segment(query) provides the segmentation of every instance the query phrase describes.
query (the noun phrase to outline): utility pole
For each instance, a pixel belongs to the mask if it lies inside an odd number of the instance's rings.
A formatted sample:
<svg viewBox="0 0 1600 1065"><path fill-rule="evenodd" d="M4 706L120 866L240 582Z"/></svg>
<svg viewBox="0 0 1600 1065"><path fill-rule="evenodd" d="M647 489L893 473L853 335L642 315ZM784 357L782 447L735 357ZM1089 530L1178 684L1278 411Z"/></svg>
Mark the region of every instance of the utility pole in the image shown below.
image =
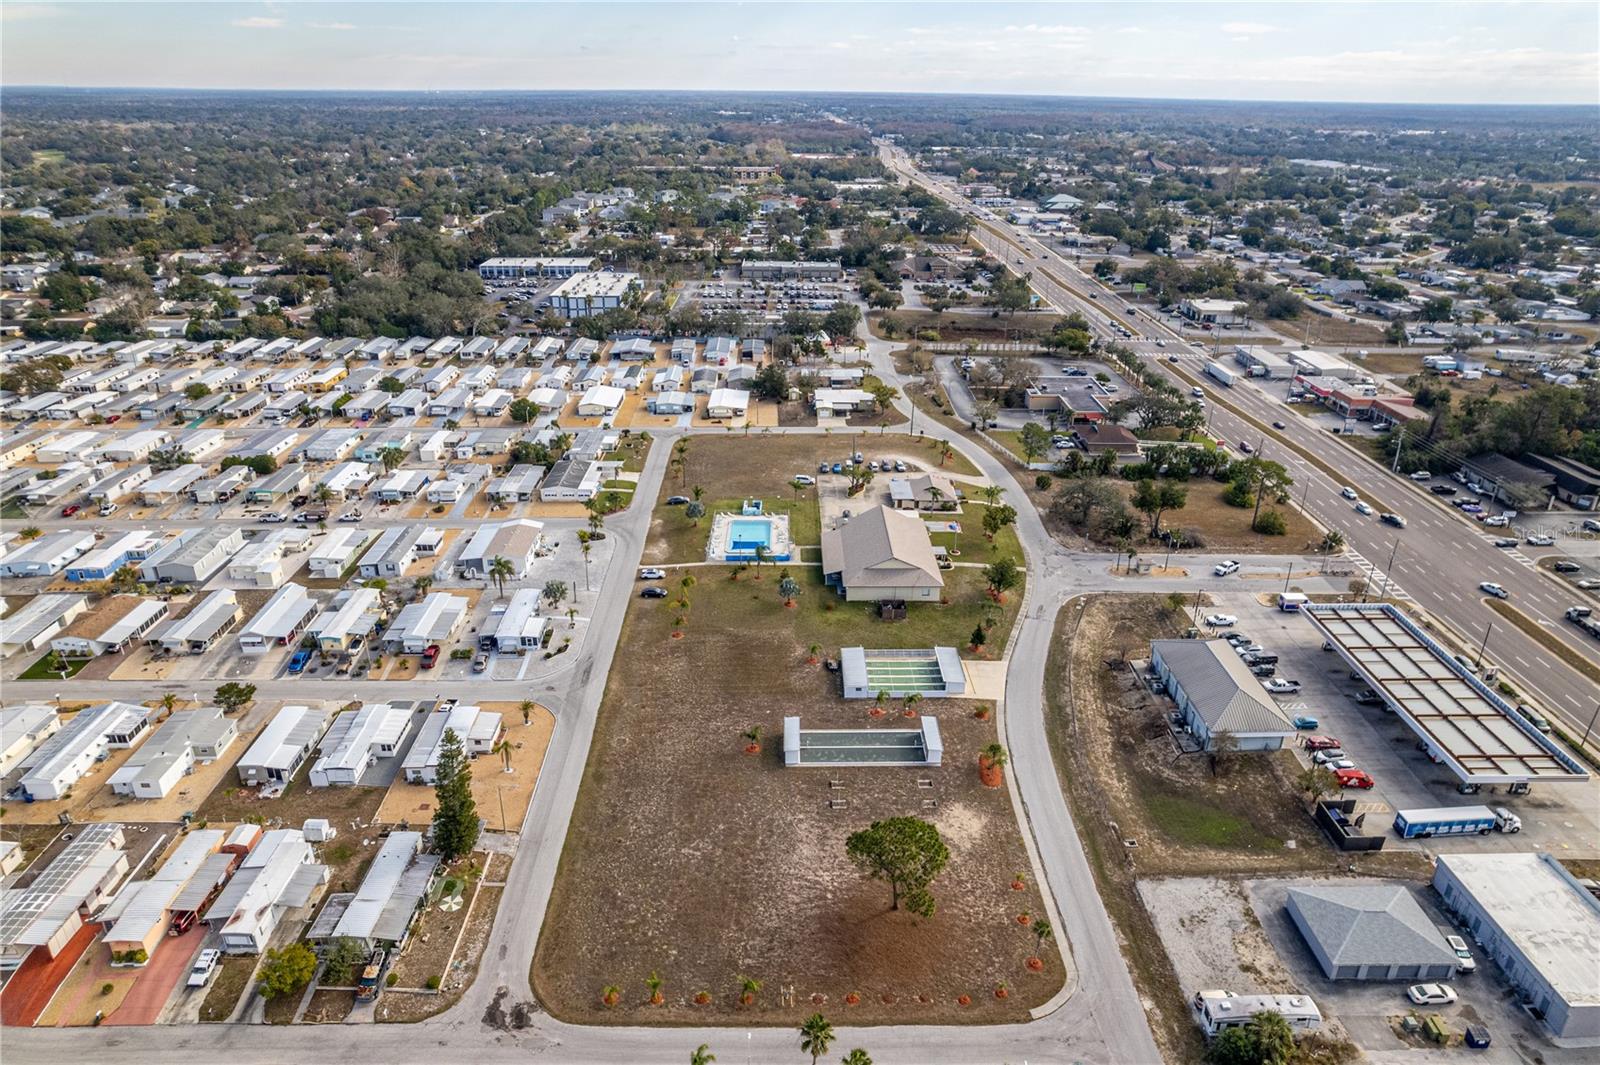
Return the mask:
<svg viewBox="0 0 1600 1065"><path fill-rule="evenodd" d="M1597 703L1595 713L1591 715L1591 719L1586 727L1582 737L1579 743L1580 747L1586 746L1589 735L1596 722L1596 718L1600 716L1600 703Z"/></svg>
<svg viewBox="0 0 1600 1065"><path fill-rule="evenodd" d="M1380 594L1379 598L1386 598L1391 581L1392 573L1398 549L1399 540L1397 537L1391 552L1391 557L1387 568L1384 574L1384 579L1383 590Z"/></svg>
<svg viewBox="0 0 1600 1065"><path fill-rule="evenodd" d="M1489 636L1493 626L1493 622L1491 619L1486 626L1485 632L1476 656L1474 662L1474 670L1480 666Z"/></svg>
<svg viewBox="0 0 1600 1065"><path fill-rule="evenodd" d="M1397 444L1396 451L1391 470L1397 473L1399 467L1401 454L1403 447L1406 429L1402 428L1397 438Z"/></svg>
<svg viewBox="0 0 1600 1065"><path fill-rule="evenodd" d="M1287 593L1292 576L1293 568L1292 560L1287 567L1283 591Z"/></svg>

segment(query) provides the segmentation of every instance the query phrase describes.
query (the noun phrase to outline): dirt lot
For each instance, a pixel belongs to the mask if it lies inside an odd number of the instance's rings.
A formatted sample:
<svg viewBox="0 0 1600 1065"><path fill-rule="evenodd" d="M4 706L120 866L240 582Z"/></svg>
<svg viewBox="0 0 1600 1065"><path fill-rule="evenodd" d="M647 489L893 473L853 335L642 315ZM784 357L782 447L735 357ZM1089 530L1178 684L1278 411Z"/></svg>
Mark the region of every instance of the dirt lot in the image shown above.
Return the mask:
<svg viewBox="0 0 1600 1065"><path fill-rule="evenodd" d="M1146 1000L1156 1038L1168 1060L1196 1060L1202 1052L1197 1031L1188 1020L1185 997L1153 921L1134 887L1139 878L1237 873L1344 872L1352 860L1326 843L1292 782L1298 766L1290 752L1236 756L1224 761L1215 777L1205 755L1179 755L1164 723L1171 703L1152 696L1120 661L1121 651L1142 654L1150 639L1175 636L1186 619L1170 611L1161 596L1114 595L1069 602L1061 614L1048 668L1046 694L1056 768L1136 982ZM1381 852L1355 858L1368 874L1427 878L1426 863L1414 852Z"/></svg>
<svg viewBox="0 0 1600 1065"><path fill-rule="evenodd" d="M993 723L974 719L970 703L931 699L917 708L938 716L946 748L942 768L784 769L779 749L783 716L798 713L808 727L872 727L871 704L841 700L831 676L806 662L807 614L772 602L771 576L761 585L721 580L698 586L685 639L671 640L675 606L637 601L629 612L532 975L542 1003L566 1020L599 1023L792 1022L824 1004L853 1023L988 1022L1019 1020L1061 986L1063 974L1055 951L1037 975L1023 965L1036 943L1017 915L1043 912L1035 889L1012 890L1012 874L1028 865L1008 797L978 782L975 755L996 736ZM939 826L953 857L932 888L940 908L931 921L889 911L888 889L857 874L843 854L844 837L878 818L923 815ZM870 622L873 646L926 646L927 637L906 625ZM665 981L665 1006L650 1008L643 980L654 969ZM737 1005L741 975L760 980L765 986L749 1009ZM625 989L616 1010L601 1007L601 988L614 983ZM759 754L745 754L745 729L763 728ZM883 726L908 724L895 706ZM700 990L711 998L705 1006L692 1002Z"/></svg>
<svg viewBox="0 0 1600 1065"><path fill-rule="evenodd" d="M472 761L472 791L480 816L485 819L485 828L491 831L515 830L526 814L554 726L554 716L542 707L534 709L530 724L523 726L520 713L514 703L484 703L482 709L502 713L505 739L513 744L510 773L505 773L502 755L483 754ZM388 790L376 815L377 821L384 824L406 823L421 825L432 821L434 805L434 790L431 785L409 784L398 775Z"/></svg>
<svg viewBox="0 0 1600 1065"><path fill-rule="evenodd" d="M458 1000L473 980L503 892L503 888L481 886L466 921L466 927L438 994L383 994L376 1008L376 1019L381 1022L414 1022L444 1011ZM420 982L425 982L427 975L439 975L435 972L422 974ZM403 977L400 983L403 987L407 982Z"/></svg>
<svg viewBox="0 0 1600 1065"><path fill-rule="evenodd" d="M256 956L225 956L212 978L211 985L200 1009L199 1020L208 1023L221 1023L230 1018L249 985L260 958Z"/></svg>
<svg viewBox="0 0 1600 1065"><path fill-rule="evenodd" d="M1227 486L1208 479L1187 481L1188 496L1185 507L1162 514L1162 528L1183 530L1189 543L1200 542L1207 553L1230 552L1257 554L1303 554L1315 549L1323 534L1305 514L1290 504L1265 504L1261 510L1275 509L1284 516L1288 531L1282 536L1267 536L1250 530L1253 509L1229 506L1222 499ZM1037 489L1030 478L1025 480L1025 490L1054 537L1068 547L1096 546L1108 550L1112 546L1089 539L1049 509L1068 482L1058 478L1046 491ZM1135 510L1129 509L1138 525L1134 546L1146 557L1167 552L1163 542L1145 538L1150 519ZM1137 486L1130 482L1107 478L1126 500L1131 500ZM1174 559L1181 558L1181 552L1174 552Z"/></svg>

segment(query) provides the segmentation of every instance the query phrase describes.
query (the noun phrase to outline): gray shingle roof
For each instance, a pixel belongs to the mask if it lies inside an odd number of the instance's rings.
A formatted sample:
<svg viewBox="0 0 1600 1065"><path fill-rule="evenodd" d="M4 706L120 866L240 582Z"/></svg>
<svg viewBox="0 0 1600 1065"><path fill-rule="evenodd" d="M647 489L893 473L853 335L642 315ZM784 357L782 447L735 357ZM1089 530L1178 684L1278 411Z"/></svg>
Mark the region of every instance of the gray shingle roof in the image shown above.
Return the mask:
<svg viewBox="0 0 1600 1065"><path fill-rule="evenodd" d="M1454 965L1458 959L1407 888L1402 885L1322 885L1289 890L1287 903L1301 914L1300 928L1315 937L1334 966Z"/></svg>

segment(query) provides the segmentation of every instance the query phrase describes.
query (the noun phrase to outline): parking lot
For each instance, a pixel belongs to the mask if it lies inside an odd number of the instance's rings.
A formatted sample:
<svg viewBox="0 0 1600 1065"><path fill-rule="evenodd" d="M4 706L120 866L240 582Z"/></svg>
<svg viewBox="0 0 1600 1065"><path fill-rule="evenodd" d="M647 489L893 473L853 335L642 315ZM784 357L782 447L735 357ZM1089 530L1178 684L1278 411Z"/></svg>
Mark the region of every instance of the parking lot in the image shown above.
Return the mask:
<svg viewBox="0 0 1600 1065"><path fill-rule="evenodd" d="M1300 682L1301 692L1276 700L1289 716L1306 715L1317 718L1318 726L1301 734L1335 736L1349 759L1375 779L1374 789L1346 793L1368 804L1380 804L1392 810L1471 805L1505 806L1522 819L1522 831L1514 836L1498 833L1404 841L1388 827L1393 814L1368 816L1367 832L1387 834L1386 847L1420 847L1431 852L1450 850L1547 850L1562 856L1589 857L1600 855L1600 785L1593 781L1535 786L1527 795L1509 795L1504 787L1487 787L1476 797L1457 793L1455 776L1417 748L1417 734L1381 703L1357 701L1365 683L1350 679L1346 666L1333 654L1323 651L1320 637L1306 618L1262 604L1259 591L1229 588L1232 578L1222 578L1209 590L1219 610L1238 616L1237 625L1221 632L1238 631L1279 657L1276 677ZM1310 765L1310 753L1302 749L1296 755Z"/></svg>

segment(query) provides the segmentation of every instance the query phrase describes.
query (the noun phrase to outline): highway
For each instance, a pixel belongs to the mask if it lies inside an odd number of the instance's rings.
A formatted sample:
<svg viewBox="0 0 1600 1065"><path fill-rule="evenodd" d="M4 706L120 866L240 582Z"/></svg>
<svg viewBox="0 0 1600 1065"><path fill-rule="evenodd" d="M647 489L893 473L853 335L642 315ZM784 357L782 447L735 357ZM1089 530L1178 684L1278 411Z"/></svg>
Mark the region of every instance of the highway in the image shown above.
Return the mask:
<svg viewBox="0 0 1600 1065"><path fill-rule="evenodd" d="M1135 349L1186 391L1197 384L1205 390L1212 433L1235 446L1247 440L1265 457L1283 463L1295 478L1294 500L1322 525L1342 531L1350 553L1425 611L1454 630L1466 645L1476 648L1487 632L1486 660L1498 666L1503 677L1560 720L1570 735L1580 735L1600 706L1600 687L1493 610L1477 586L1480 581L1494 581L1509 590L1509 603L1582 657L1600 663L1595 642L1563 619L1564 610L1581 601L1581 594L1493 545L1491 533L1413 483L1382 468L1340 440L1300 418L1285 418L1283 405L1249 385L1225 387L1201 373L1204 361L1191 342L1141 308L1132 316L1121 313L1125 303L1028 232L980 212L948 184L920 172L901 149L880 142L880 156L889 168L977 220L973 232L978 242L1014 271L1028 274L1039 297L1061 312L1080 312L1103 339L1115 339L1112 321L1135 333ZM1339 492L1347 484L1379 511L1391 511L1407 519L1405 530L1356 513ZM1183 353L1177 366L1160 356ZM1273 420L1284 420L1286 430L1272 429ZM1157 338L1168 342L1165 350L1152 347ZM1311 455L1334 472L1312 463Z"/></svg>

